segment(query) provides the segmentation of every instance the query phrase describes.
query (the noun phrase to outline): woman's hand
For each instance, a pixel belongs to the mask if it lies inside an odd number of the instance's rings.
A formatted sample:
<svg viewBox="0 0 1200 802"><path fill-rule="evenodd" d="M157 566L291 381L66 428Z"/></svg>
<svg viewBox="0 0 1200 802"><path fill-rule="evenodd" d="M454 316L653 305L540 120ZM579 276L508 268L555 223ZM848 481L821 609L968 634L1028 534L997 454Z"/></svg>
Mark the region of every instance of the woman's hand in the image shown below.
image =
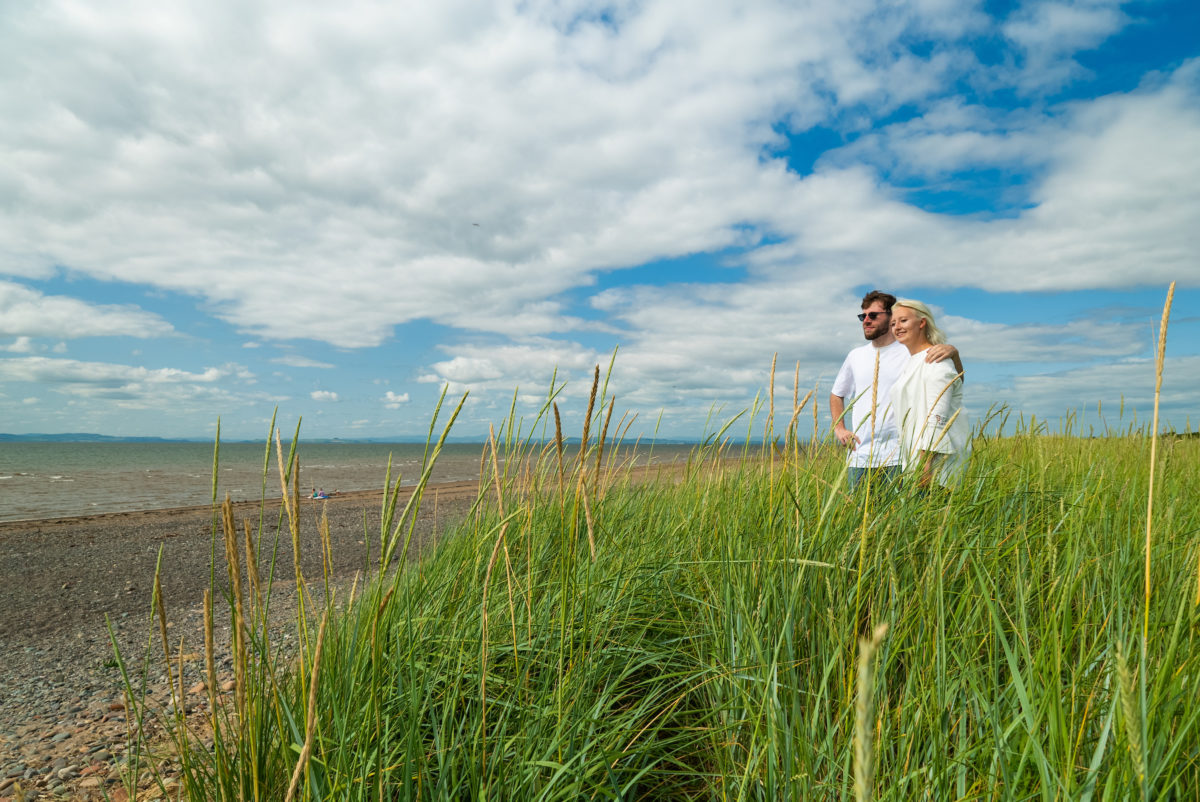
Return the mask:
<svg viewBox="0 0 1200 802"><path fill-rule="evenodd" d="M917 485L920 489L927 489L933 485L934 471L935 452L927 451L921 451L921 470Z"/></svg>

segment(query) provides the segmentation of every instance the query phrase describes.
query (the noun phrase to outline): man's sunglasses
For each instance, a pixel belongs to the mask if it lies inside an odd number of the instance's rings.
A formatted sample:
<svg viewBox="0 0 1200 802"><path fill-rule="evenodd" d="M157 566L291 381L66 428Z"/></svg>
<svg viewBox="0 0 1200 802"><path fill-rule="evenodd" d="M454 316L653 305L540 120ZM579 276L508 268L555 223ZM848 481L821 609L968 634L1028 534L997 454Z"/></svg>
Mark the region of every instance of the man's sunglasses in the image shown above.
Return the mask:
<svg viewBox="0 0 1200 802"><path fill-rule="evenodd" d="M872 322L882 315L889 315L889 312L883 312L874 311L857 314L857 317L860 322L864 321L869 318Z"/></svg>

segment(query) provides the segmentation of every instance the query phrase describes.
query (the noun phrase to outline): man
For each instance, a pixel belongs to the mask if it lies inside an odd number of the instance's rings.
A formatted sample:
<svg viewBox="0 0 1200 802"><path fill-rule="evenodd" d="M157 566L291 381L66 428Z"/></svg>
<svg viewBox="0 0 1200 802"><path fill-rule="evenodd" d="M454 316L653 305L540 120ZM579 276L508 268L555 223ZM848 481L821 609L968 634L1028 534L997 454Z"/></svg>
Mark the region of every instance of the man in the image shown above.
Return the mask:
<svg viewBox="0 0 1200 802"><path fill-rule="evenodd" d="M897 298L887 293L872 290L863 297L859 317L867 344L854 349L849 353L835 379L829 401L830 411L834 421L834 434L841 445L848 448L848 481L852 491L870 472L876 484L894 480L900 473L899 431L889 401L889 394L910 356L906 347L896 341L891 329L891 309ZM958 352L953 345L932 346L926 353L926 362L938 362L951 357L957 372L963 372ZM850 414L850 427L845 421L848 405ZM873 388L877 371L878 380Z"/></svg>

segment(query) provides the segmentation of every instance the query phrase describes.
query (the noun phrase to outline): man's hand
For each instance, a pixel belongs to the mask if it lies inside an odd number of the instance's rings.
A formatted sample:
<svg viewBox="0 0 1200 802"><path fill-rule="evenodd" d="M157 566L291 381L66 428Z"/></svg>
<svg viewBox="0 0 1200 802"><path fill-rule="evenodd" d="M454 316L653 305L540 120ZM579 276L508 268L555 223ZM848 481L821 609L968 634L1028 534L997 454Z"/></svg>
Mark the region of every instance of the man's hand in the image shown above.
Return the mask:
<svg viewBox="0 0 1200 802"><path fill-rule="evenodd" d="M840 423L835 426L834 431L835 436L840 444L844 447L848 447L852 450L858 446L861 442L860 438Z"/></svg>
<svg viewBox="0 0 1200 802"><path fill-rule="evenodd" d="M927 349L925 360L928 363L937 363L943 361L948 358L957 359L959 355L958 349L954 346L950 344L943 344L941 345L934 345Z"/></svg>
<svg viewBox="0 0 1200 802"><path fill-rule="evenodd" d="M839 443L844 447L854 448L861 442L857 436L844 425L845 406L844 398L831 393L829 400L829 407L834 423L833 432Z"/></svg>

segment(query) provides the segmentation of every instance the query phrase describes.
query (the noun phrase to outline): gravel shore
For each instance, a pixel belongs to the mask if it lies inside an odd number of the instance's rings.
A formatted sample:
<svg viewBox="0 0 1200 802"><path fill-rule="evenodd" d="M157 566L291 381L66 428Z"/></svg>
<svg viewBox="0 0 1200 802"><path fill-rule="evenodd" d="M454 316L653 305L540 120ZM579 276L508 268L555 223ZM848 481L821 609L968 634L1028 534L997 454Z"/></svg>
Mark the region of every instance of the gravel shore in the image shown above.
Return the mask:
<svg viewBox="0 0 1200 802"><path fill-rule="evenodd" d="M153 700L165 706L169 701L157 622L151 617L154 574L161 547L161 581L173 654L184 640L185 688L203 682L202 592L210 586L213 514L209 506L0 524L0 800L53 798L124 799L117 780L128 727L122 682L106 623L107 619L130 670L140 670L147 654ZM323 575L318 524L322 514L328 515L334 585L347 588L357 573L370 570L378 555L382 491L347 493L326 501L301 500L301 552L304 575L311 581ZM280 617L275 636L286 641L294 627L295 595L292 548L286 522L278 530L279 500L265 508L259 562L264 574L279 534L272 612ZM444 522L460 520L476 497L476 482L458 482L428 487L410 556L427 549ZM235 504L237 526L249 519L258 530L259 504ZM223 544L217 540L218 590L224 570ZM214 619L227 622L229 616L218 609ZM217 643L229 642L218 626Z"/></svg>

